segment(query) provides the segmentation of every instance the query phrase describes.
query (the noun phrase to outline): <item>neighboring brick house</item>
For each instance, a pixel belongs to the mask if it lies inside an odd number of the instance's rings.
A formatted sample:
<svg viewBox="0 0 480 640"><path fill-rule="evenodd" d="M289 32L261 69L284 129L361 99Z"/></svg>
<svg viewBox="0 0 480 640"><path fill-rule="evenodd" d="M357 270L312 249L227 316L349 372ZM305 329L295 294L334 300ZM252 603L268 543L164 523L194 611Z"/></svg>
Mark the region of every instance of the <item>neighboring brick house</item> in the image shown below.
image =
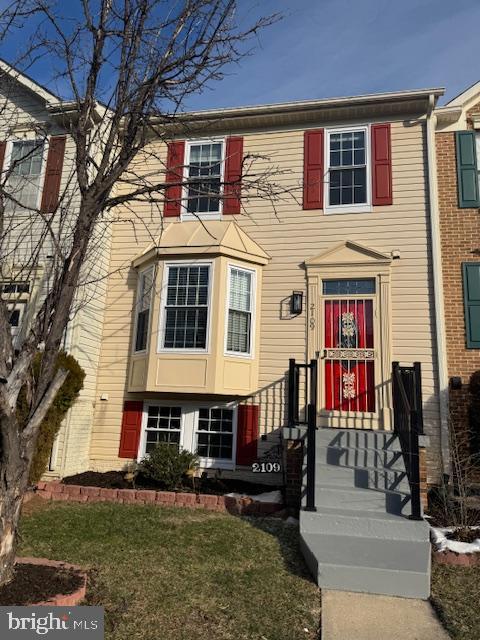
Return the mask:
<svg viewBox="0 0 480 640"><path fill-rule="evenodd" d="M450 421L465 445L470 439L468 432L469 382L471 374L480 369L480 209L480 81L435 111L438 199L444 291L444 311L447 369L449 381L449 399Z"/></svg>

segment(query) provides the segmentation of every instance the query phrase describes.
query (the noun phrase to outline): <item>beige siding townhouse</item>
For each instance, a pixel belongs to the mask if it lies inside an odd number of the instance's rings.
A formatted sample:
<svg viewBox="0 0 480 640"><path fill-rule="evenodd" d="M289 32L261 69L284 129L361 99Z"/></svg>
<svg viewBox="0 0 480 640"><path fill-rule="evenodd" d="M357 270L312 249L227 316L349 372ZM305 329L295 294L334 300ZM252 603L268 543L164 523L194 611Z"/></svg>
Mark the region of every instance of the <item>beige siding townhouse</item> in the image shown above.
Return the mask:
<svg viewBox="0 0 480 640"><path fill-rule="evenodd" d="M69 105L48 90L3 62L0 62L0 166L5 173L15 162L15 167L9 180L19 203L39 208L43 215L53 212L59 201L74 215L77 199L74 166L74 143L68 132L68 119ZM65 347L78 361L86 373L84 387L75 405L68 414L54 445L47 477L58 477L85 470L89 467L89 452L103 316L106 287L105 276L108 268L109 228L99 230L99 240L92 239L93 252L85 267L84 286L80 287L65 338ZM2 243L0 280L2 296L8 301L12 312L10 321L17 340L21 340L29 325L29 318L34 314L45 291L45 284L48 280L53 253L52 245L42 223L37 221L23 208L9 202L6 212L8 223ZM63 218L63 232L56 226L57 214L53 219L54 231L62 246L70 241L68 212Z"/></svg>
<svg viewBox="0 0 480 640"><path fill-rule="evenodd" d="M387 431L393 428L392 363L421 363L424 431L427 436L428 483L438 482L441 471L441 423L438 396L434 293L430 231L427 122L441 90L425 90L202 112L185 116L191 136L178 134L162 150L164 161L156 166L144 165L144 171L165 171L169 185L163 217L153 214L149 204L134 203L130 209L120 210L112 231L111 255L89 462L94 470L122 469L149 453L158 441L169 441L199 453L202 468L228 476L260 480L251 467L290 437L283 429L289 423L288 382L289 361L317 363L317 425L322 427ZM236 181L251 157L257 157L255 171L261 173L276 167L275 182L285 185L285 196L273 203L245 188L240 195ZM262 482L282 482L281 474L260 474ZM159 148L164 144L153 137L150 144Z"/></svg>

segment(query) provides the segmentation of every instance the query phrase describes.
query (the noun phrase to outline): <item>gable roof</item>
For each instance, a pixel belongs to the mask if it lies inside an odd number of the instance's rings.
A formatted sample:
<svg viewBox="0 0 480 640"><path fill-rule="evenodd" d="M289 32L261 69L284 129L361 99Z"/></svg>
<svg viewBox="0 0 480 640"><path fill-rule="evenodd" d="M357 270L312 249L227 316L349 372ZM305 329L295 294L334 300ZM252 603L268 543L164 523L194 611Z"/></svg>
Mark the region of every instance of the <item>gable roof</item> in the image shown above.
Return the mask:
<svg viewBox="0 0 480 640"><path fill-rule="evenodd" d="M41 98L47 105L61 102L61 98L47 89L45 87L34 80L26 74L21 72L4 60L0 58L0 74L4 74L9 76L9 78L14 80L21 86Z"/></svg>
<svg viewBox="0 0 480 640"><path fill-rule="evenodd" d="M349 264L353 265L372 264L390 264L392 260L390 256L352 241L346 240L326 250L315 256L304 261L307 268L319 265L332 265Z"/></svg>

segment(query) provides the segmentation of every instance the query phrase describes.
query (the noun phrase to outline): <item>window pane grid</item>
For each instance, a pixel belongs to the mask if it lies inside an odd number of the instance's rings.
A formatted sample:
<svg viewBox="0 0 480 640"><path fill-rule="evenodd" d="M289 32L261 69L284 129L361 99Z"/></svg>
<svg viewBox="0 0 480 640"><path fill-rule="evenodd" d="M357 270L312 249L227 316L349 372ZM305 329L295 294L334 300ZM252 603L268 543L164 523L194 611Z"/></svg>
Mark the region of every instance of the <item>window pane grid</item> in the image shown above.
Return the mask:
<svg viewBox="0 0 480 640"><path fill-rule="evenodd" d="M228 317L227 338L227 351L237 353L248 353L250 349L252 293L252 274L244 270L233 268L230 271L230 285Z"/></svg>
<svg viewBox="0 0 480 640"><path fill-rule="evenodd" d="M330 177L329 194L329 204L333 206L366 203L367 198L366 183L366 144L364 131L331 133L330 137L329 160Z"/></svg>
<svg viewBox="0 0 480 640"><path fill-rule="evenodd" d="M19 141L13 143L10 161L11 173L8 180L8 192L24 207L33 209L37 207L40 185L43 149L43 143L36 141ZM7 199L6 205L6 209L12 211L20 206Z"/></svg>
<svg viewBox="0 0 480 640"><path fill-rule="evenodd" d="M218 212L220 208L221 170L222 156L222 143L207 143L203 144L191 145L188 171L189 181L187 192L187 211L190 213L201 213Z"/></svg>
<svg viewBox="0 0 480 640"><path fill-rule="evenodd" d="M149 406L148 413L146 431L146 445L145 449L146 453L150 453L158 443L165 442L179 447L180 443L181 423L181 407Z"/></svg>
<svg viewBox="0 0 480 640"><path fill-rule="evenodd" d="M180 267L169 267L167 292L164 348L185 348L204 349L206 345L208 313L209 266L184 266Z"/></svg>
<svg viewBox="0 0 480 640"><path fill-rule="evenodd" d="M135 351L141 351L146 349L148 336L149 319L154 282L154 273L153 268L151 268L140 274L140 278L137 305L137 319L136 328Z"/></svg>
<svg viewBox="0 0 480 640"><path fill-rule="evenodd" d="M209 408L201 408L199 411L199 417L197 431L197 452L200 457L218 459L216 458L231 460L233 455L233 410L229 409Z"/></svg>
<svg viewBox="0 0 480 640"><path fill-rule="evenodd" d="M354 295L375 294L375 279L365 278L363 279L347 279L327 280L323 281L323 295Z"/></svg>

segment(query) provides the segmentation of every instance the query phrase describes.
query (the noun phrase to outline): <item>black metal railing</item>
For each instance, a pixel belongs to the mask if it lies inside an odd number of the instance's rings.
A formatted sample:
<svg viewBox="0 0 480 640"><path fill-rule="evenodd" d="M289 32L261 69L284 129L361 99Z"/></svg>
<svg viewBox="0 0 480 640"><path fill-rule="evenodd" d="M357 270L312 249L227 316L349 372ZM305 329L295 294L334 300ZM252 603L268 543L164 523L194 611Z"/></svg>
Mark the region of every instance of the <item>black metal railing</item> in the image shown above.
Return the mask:
<svg viewBox="0 0 480 640"><path fill-rule="evenodd" d="M415 362L412 366L402 366L397 362L393 362L392 373L394 420L394 431L398 435L401 446L411 493L411 519L422 520L420 482L419 435L423 434L422 392L421 383L421 366L419 362Z"/></svg>
<svg viewBox="0 0 480 640"><path fill-rule="evenodd" d="M312 359L308 364L297 363L294 358L289 360L288 386L288 427L307 426L306 455L306 498L305 511L316 511L315 504L315 476L316 454L315 440L317 409L317 360Z"/></svg>

